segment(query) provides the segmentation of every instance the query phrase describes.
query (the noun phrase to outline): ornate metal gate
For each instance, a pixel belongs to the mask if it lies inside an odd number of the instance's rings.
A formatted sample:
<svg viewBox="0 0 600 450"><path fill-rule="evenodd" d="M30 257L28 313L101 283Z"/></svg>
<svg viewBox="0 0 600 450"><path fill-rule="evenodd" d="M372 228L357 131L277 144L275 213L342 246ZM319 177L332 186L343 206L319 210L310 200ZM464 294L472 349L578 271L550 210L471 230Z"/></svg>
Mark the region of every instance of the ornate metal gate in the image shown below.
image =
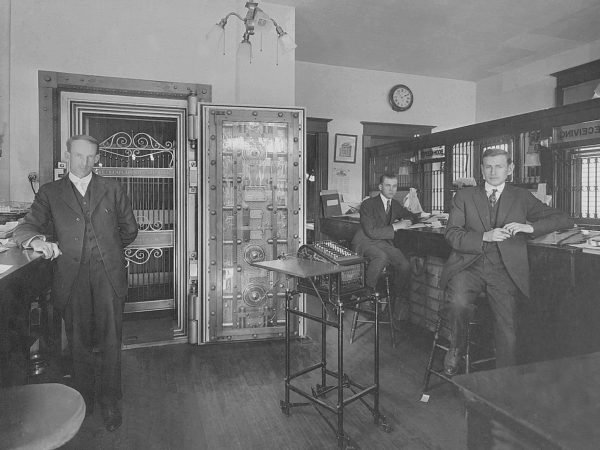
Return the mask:
<svg viewBox="0 0 600 450"><path fill-rule="evenodd" d="M144 132L133 133L117 132L100 143L100 166L96 170L97 174L118 179L127 189L139 227L138 239L125 251L129 275L129 293L126 308L126 312L170 309L174 309L175 292L174 288L175 200L175 170L174 166L176 145L175 141L158 142L156 138Z"/></svg>

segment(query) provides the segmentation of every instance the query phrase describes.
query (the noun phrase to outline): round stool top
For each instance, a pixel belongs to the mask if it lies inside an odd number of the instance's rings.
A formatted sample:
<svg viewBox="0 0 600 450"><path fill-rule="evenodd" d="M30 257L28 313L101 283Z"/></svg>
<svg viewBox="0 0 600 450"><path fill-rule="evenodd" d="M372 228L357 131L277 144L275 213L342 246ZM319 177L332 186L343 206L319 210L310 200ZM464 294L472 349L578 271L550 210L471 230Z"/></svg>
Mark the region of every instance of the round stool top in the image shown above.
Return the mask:
<svg viewBox="0 0 600 450"><path fill-rule="evenodd" d="M55 449L67 442L77 433L85 416L85 402L79 392L67 386L60 384L51 383L49 384L33 384L0 389L0 449L22 450Z"/></svg>

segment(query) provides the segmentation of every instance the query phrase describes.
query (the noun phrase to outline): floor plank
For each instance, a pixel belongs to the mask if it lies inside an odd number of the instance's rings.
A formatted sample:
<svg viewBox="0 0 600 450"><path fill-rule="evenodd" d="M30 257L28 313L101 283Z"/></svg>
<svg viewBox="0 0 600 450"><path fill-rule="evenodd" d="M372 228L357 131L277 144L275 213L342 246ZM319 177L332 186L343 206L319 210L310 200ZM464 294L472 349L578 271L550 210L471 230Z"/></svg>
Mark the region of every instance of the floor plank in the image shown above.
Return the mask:
<svg viewBox="0 0 600 450"><path fill-rule="evenodd" d="M183 344L124 350L123 355L123 426L111 434L104 429L99 408L86 420L73 440L63 447L67 450L144 449L170 450L193 449L281 449L316 450L337 448L335 435L313 407L293 408L289 417L282 414L279 404L284 394L284 341L270 341L194 346ZM373 424L372 414L358 401L346 407L345 430L360 449L462 449L466 447L466 426L462 401L452 385L442 383L432 391L432 398L428 404L420 402L420 385L432 336L423 330L412 327L400 337L396 348L392 348L386 328L381 332L381 409L394 429L387 434ZM366 384L372 381L372 331L365 331L352 345L345 339L345 372L355 381ZM295 369L320 360L320 343L317 338L294 341L292 351L292 365ZM334 329L328 332L328 366L337 369ZM320 383L320 376L304 375L298 382L308 386ZM291 401L301 401L299 396L292 393ZM345 321L349 332L349 316ZM333 402L335 392L328 395Z"/></svg>

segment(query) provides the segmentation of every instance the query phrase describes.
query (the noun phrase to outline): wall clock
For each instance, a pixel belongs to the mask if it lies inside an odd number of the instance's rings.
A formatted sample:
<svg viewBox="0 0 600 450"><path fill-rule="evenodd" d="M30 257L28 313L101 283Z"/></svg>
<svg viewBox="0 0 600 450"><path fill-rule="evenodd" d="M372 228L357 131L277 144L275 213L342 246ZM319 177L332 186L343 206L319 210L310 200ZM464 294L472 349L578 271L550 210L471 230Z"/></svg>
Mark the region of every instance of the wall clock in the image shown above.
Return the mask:
<svg viewBox="0 0 600 450"><path fill-rule="evenodd" d="M414 97L412 91L405 85L399 84L392 87L389 92L388 97L389 102L391 106L394 111L406 111L411 107L413 103Z"/></svg>

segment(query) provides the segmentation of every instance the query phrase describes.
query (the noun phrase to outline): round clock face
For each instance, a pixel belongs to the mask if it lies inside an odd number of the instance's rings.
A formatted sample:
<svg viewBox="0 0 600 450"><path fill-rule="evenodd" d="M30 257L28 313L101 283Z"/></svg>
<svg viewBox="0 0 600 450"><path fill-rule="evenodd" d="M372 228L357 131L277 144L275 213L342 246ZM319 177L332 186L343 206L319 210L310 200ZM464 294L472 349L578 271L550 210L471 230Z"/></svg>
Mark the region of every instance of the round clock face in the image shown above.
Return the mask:
<svg viewBox="0 0 600 450"><path fill-rule="evenodd" d="M393 110L398 111L404 111L408 109L412 106L413 100L413 93L407 86L403 85L396 85L390 90L389 95L389 101L391 106Z"/></svg>

